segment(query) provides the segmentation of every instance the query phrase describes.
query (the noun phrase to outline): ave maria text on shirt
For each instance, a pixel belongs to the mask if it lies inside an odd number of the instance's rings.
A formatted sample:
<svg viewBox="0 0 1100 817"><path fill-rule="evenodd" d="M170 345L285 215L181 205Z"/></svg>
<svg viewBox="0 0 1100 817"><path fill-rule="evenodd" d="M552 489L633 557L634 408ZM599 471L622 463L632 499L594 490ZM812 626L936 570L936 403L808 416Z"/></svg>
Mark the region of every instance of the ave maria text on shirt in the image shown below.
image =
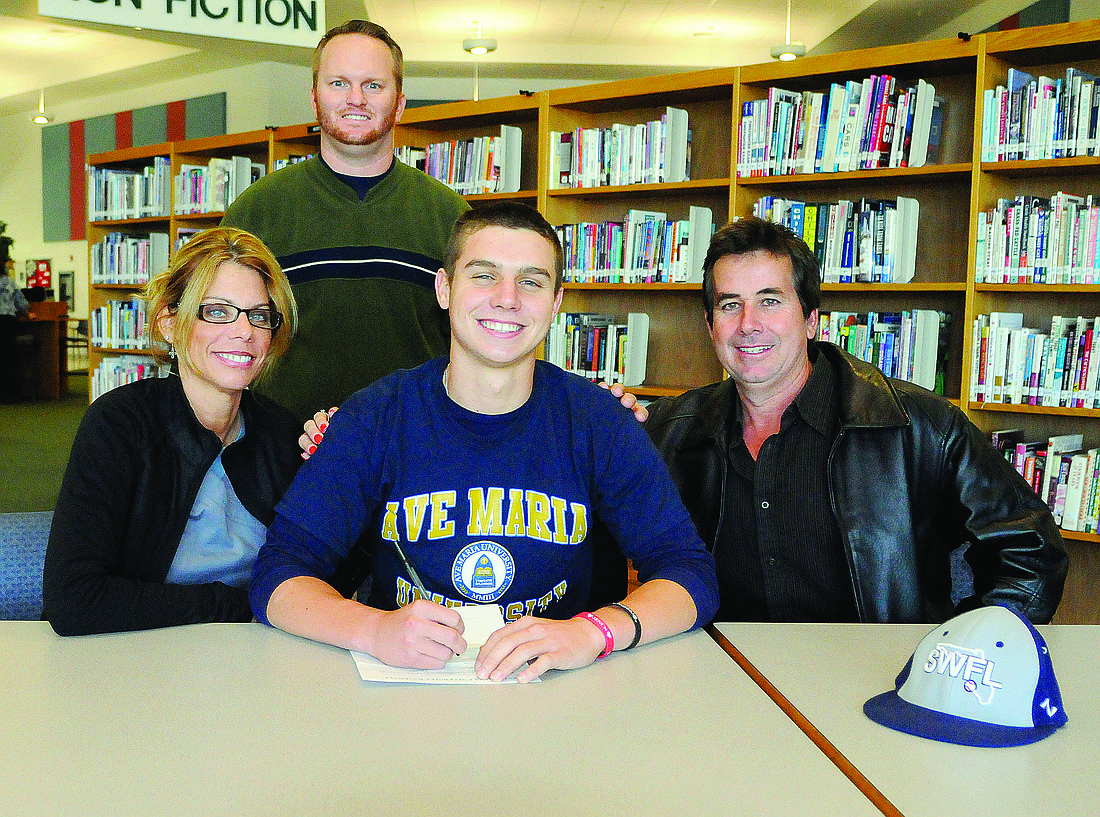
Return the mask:
<svg viewBox="0 0 1100 817"><path fill-rule="evenodd" d="M471 487L467 494L467 509L458 515L467 517L465 535L469 537L525 537L532 540L574 545L582 543L587 535L587 506L531 489L488 487ZM457 503L457 493L454 489L414 495L398 501L388 501L381 525L381 538L387 541L417 543L423 537L428 541L452 538L456 535L455 521L451 517Z"/></svg>
<svg viewBox="0 0 1100 817"><path fill-rule="evenodd" d="M449 606L458 606L470 602L490 603L502 598L511 583L515 566L508 549L488 539L522 539L568 547L578 545L586 539L588 510L586 505L532 489L489 487L473 487L468 490L464 509L458 507L458 492L451 490L423 493L387 502L381 525L381 538L388 541L414 543L452 541L456 548L466 541L474 541L459 551L452 567L452 584L466 600L462 601L431 593L431 601ZM569 582L562 580L542 597L513 602L505 606L505 618L510 621L522 616L539 613L566 594ZM421 593L402 577L396 577L397 604L402 607L420 597ZM456 521L464 518L466 522L464 531Z"/></svg>

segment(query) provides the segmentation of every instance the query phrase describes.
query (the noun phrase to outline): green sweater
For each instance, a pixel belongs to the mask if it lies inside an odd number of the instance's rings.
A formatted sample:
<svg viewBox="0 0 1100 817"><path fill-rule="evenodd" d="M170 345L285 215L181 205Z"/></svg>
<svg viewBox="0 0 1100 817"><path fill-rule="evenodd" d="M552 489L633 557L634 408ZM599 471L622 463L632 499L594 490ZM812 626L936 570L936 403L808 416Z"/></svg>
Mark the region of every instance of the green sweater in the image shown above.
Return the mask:
<svg viewBox="0 0 1100 817"><path fill-rule="evenodd" d="M266 243L281 264L292 285L299 310L299 327L293 343L261 390L302 419L323 408L341 404L349 395L397 369L411 368L448 351L449 335L446 313L438 306L434 292L434 275L442 265L445 246L455 220L469 207L460 196L426 175L395 160L392 170L359 201L356 194L316 157L264 176L236 199L221 223L250 231Z"/></svg>

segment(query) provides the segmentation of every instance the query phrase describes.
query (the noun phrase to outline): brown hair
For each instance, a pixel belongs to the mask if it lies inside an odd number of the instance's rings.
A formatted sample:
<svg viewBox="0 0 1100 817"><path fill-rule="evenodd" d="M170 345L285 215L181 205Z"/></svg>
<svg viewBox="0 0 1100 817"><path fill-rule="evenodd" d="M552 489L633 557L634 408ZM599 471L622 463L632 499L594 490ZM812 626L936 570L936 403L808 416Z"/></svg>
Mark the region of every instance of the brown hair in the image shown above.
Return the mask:
<svg viewBox="0 0 1100 817"><path fill-rule="evenodd" d="M444 265L448 278L453 278L455 267L469 237L476 232L487 227L497 226L511 229L531 231L546 239L553 249L554 261L554 292L562 288L564 261L562 248L556 231L537 210L527 205L510 201L498 201L467 211L456 221L445 250Z"/></svg>
<svg viewBox="0 0 1100 817"><path fill-rule="evenodd" d="M361 34L375 39L386 45L390 50L393 61L393 72L397 93L402 92L404 71L403 53L401 48L384 27L369 21L356 19L347 21L330 29L322 38L314 50L312 60L312 69L313 87L316 89L322 55L325 46L335 37L347 34Z"/></svg>
<svg viewBox="0 0 1100 817"><path fill-rule="evenodd" d="M756 252L768 253L778 258L787 258L791 261L793 283L805 318L821 305L820 268L816 257L803 240L786 227L756 217L750 216L733 221L716 231L711 238L704 264L703 287L703 299L708 324L712 325L715 302L714 266L722 257L747 255Z"/></svg>
<svg viewBox="0 0 1100 817"><path fill-rule="evenodd" d="M169 267L149 281L143 293L148 313L147 329L153 356L160 364L168 363L170 343L165 335L161 322L166 315L172 315L176 352L182 366L189 366L188 349L200 304L222 264L232 262L256 271L264 281L269 297L269 305L283 316L283 324L273 332L268 353L257 375L257 381L266 376L275 362L288 348L297 324L296 305L289 281L271 252L262 241L246 231L228 227L218 227L201 232L176 251Z"/></svg>

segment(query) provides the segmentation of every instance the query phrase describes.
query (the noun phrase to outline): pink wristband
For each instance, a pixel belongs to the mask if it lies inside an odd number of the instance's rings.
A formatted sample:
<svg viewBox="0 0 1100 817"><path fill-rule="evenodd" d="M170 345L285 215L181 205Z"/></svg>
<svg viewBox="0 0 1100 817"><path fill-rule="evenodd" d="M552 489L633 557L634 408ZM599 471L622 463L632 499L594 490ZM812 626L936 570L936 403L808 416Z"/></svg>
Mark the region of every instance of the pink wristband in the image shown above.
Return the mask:
<svg viewBox="0 0 1100 817"><path fill-rule="evenodd" d="M604 621L594 614L590 612L582 612L575 615L573 618L584 618L596 626L603 634L605 645L603 652L598 655L597 659L605 657L613 651L614 647L614 636L611 630Z"/></svg>

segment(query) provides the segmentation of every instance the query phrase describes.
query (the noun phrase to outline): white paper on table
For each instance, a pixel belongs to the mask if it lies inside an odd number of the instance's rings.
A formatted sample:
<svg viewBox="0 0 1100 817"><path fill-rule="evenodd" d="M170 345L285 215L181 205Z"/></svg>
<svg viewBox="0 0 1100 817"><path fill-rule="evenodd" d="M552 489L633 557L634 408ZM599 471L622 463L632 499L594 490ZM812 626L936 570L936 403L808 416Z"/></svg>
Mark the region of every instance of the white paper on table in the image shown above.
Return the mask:
<svg viewBox="0 0 1100 817"><path fill-rule="evenodd" d="M516 672L502 682L479 679L474 670L474 663L481 647L492 633L504 626L503 616L499 605L488 604L484 605L471 605L457 608L464 622L464 637L468 645L465 652L451 659L444 668L435 670L391 667L363 652L351 651L361 678L368 681L396 683L441 684L485 684L516 683Z"/></svg>

